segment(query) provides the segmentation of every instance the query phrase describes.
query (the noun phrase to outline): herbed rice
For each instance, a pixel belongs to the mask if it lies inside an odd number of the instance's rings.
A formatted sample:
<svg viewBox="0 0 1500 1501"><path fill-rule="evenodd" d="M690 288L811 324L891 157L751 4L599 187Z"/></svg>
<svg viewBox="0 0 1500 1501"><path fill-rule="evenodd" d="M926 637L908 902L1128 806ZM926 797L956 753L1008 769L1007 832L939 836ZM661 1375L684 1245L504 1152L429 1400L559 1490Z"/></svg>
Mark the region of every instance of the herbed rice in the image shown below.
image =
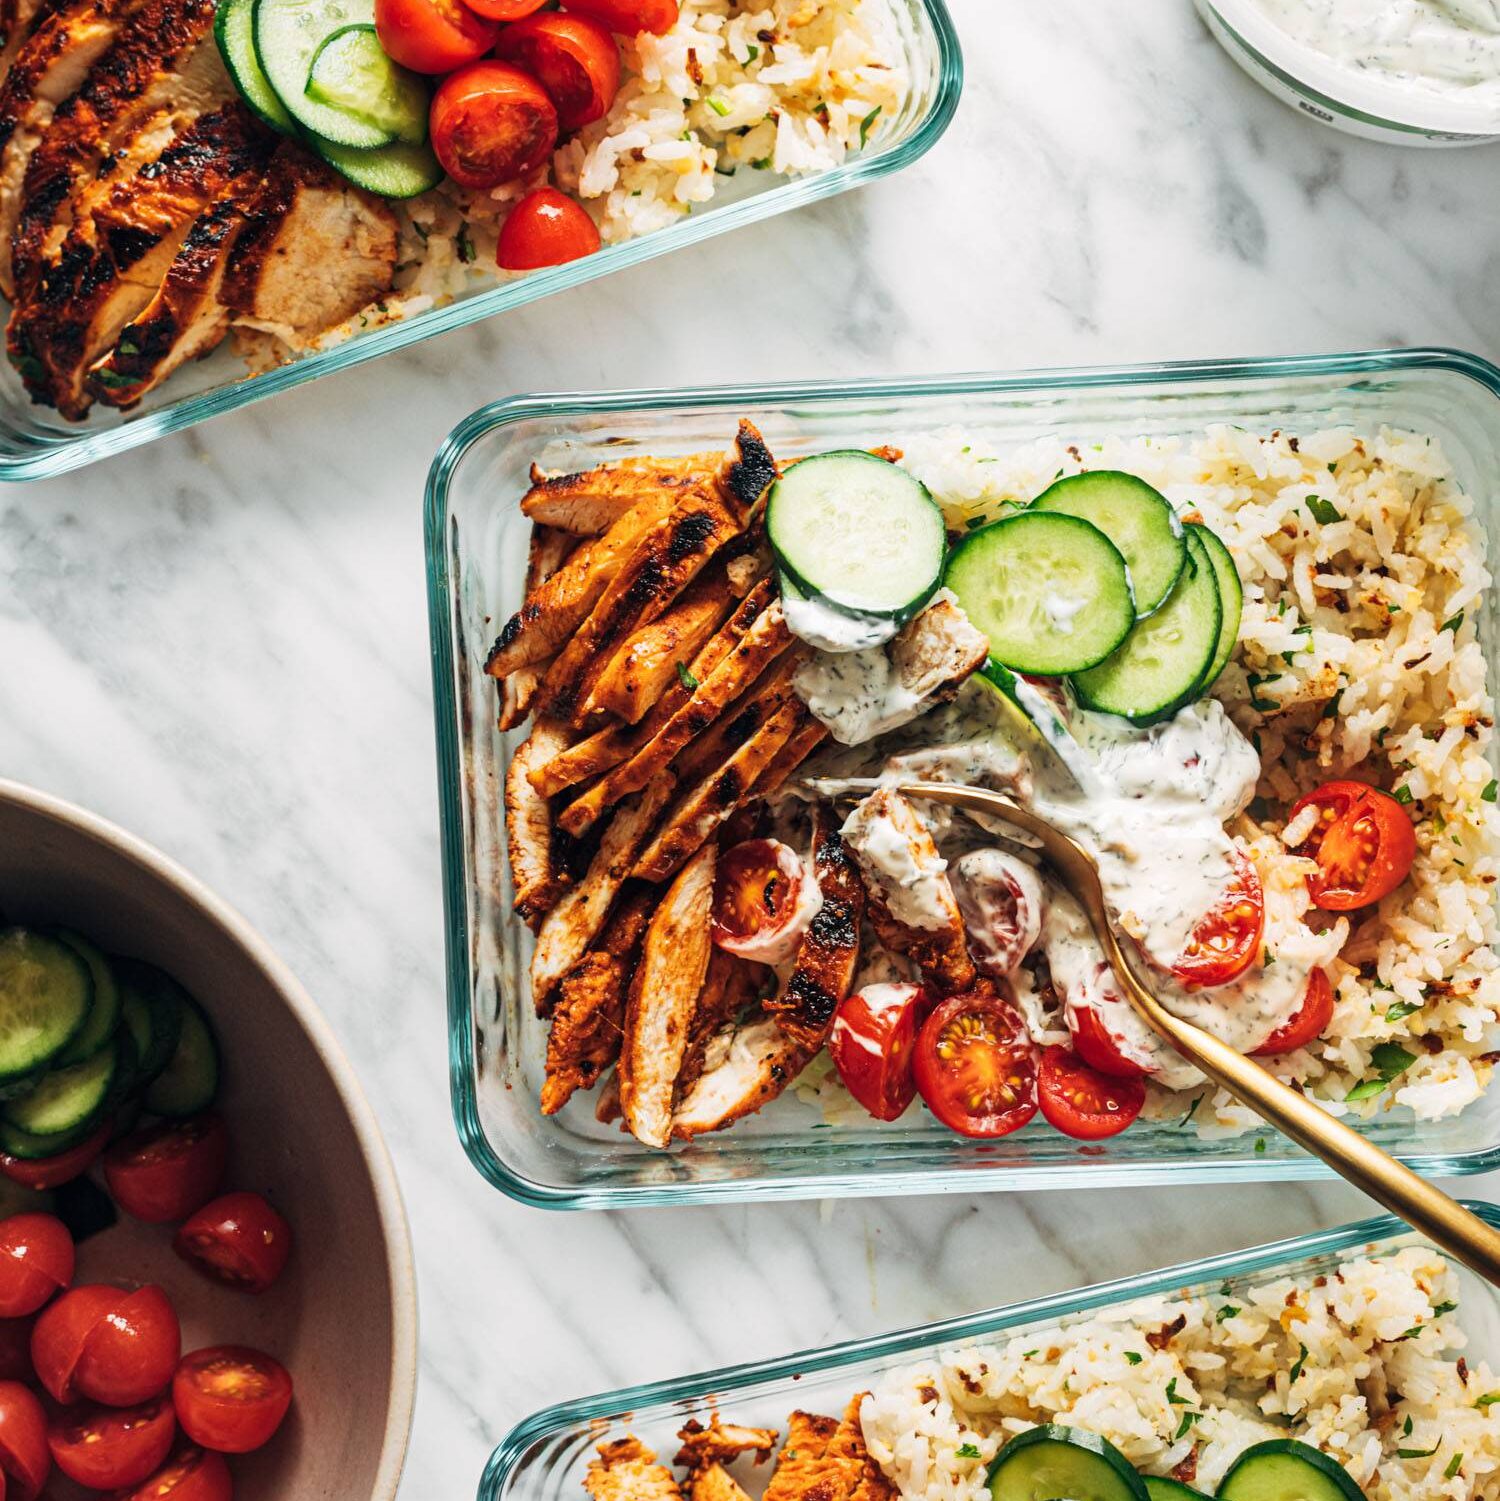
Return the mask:
<svg viewBox="0 0 1500 1501"><path fill-rule="evenodd" d="M1491 1501L1500 1496L1500 1380L1483 1361L1462 1358L1467 1340L1455 1314L1458 1281L1449 1263L1432 1250L1411 1248L1383 1258L1349 1260L1325 1277L1224 1288L1209 1296L1158 1297L1049 1330L1026 1332L999 1343L946 1352L888 1375L862 1406L862 1427L871 1454L907 1501L989 1501L983 1477L992 1458L1012 1436L1042 1422L1059 1421L1104 1436L1142 1471L1177 1477L1211 1494L1234 1459L1253 1443L1290 1435L1337 1458L1372 1501Z"/></svg>

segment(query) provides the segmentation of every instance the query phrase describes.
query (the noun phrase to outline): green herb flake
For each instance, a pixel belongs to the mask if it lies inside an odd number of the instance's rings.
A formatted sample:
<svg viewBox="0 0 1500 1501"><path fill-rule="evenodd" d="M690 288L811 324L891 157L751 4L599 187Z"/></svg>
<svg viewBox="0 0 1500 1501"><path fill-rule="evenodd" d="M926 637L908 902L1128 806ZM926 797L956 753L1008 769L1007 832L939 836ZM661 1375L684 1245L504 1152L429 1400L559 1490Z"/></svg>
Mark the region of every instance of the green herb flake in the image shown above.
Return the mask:
<svg viewBox="0 0 1500 1501"><path fill-rule="evenodd" d="M1430 1457L1437 1452L1439 1445L1435 1443L1431 1448L1425 1450L1398 1448L1397 1457L1404 1460L1425 1458Z"/></svg>
<svg viewBox="0 0 1500 1501"><path fill-rule="evenodd" d="M1474 1404L1475 1408L1482 1411L1497 1403L1500 1403L1500 1390L1482 1395Z"/></svg>
<svg viewBox="0 0 1500 1501"><path fill-rule="evenodd" d="M1299 1356L1290 1371L1290 1382L1294 1384L1302 1373L1308 1354L1307 1346L1299 1341Z"/></svg>
<svg viewBox="0 0 1500 1501"><path fill-rule="evenodd" d="M1255 1154L1260 1155L1264 1155L1267 1150L1266 1140L1262 1137L1258 1137L1255 1142L1254 1147Z"/></svg>
<svg viewBox="0 0 1500 1501"><path fill-rule="evenodd" d="M755 160L750 163L753 170L766 170L770 168L772 163L772 159L769 155Z"/></svg>
<svg viewBox="0 0 1500 1501"><path fill-rule="evenodd" d="M1449 1462L1443 1473L1445 1479L1453 1479L1458 1474L1463 1462L1464 1456L1462 1452L1455 1454Z"/></svg>
<svg viewBox="0 0 1500 1501"><path fill-rule="evenodd" d="M1240 1307L1232 1305L1223 1305L1216 1311L1215 1322L1220 1324L1231 1318L1238 1316L1242 1311Z"/></svg>
<svg viewBox="0 0 1500 1501"><path fill-rule="evenodd" d="M1394 789L1392 795L1397 802L1403 806L1410 805L1414 800L1414 795L1409 785L1404 784Z"/></svg>
<svg viewBox="0 0 1500 1501"><path fill-rule="evenodd" d="M454 239L456 252L461 263L470 264L476 260L476 251L472 240L470 236L468 223L464 220Z"/></svg>
<svg viewBox="0 0 1500 1501"><path fill-rule="evenodd" d="M967 1442L959 1446L955 1453L958 1458L972 1459L980 1457L980 1450L976 1445Z"/></svg>
<svg viewBox="0 0 1500 1501"><path fill-rule="evenodd" d="M116 352L123 356L130 357L141 354L141 349L132 336L127 333L121 335L116 346Z"/></svg>
<svg viewBox="0 0 1500 1501"><path fill-rule="evenodd" d="M1189 1405L1189 1399L1176 1395L1177 1378L1175 1376L1168 1384L1166 1391L1166 1398L1169 1404L1178 1405Z"/></svg>
<svg viewBox="0 0 1500 1501"><path fill-rule="evenodd" d="M1413 1421L1409 1413L1405 1418L1402 1430L1403 1437L1409 1437L1413 1428Z"/></svg>
<svg viewBox="0 0 1500 1501"><path fill-rule="evenodd" d="M1418 1337L1421 1333L1424 1326L1418 1323L1407 1330L1393 1342L1402 1342Z"/></svg>
<svg viewBox="0 0 1500 1501"><path fill-rule="evenodd" d="M1435 1306L1432 1310L1433 1317L1440 1317L1448 1313L1455 1311L1458 1305L1453 1301L1444 1301Z"/></svg>
<svg viewBox="0 0 1500 1501"><path fill-rule="evenodd" d="M882 112L882 106L877 106L860 121L859 144L862 150L866 145L869 135L877 119Z"/></svg>
<svg viewBox="0 0 1500 1501"><path fill-rule="evenodd" d="M970 531L979 529L987 524L987 519L982 516L974 516L965 519L965 529Z"/></svg>
<svg viewBox="0 0 1500 1501"><path fill-rule="evenodd" d="M1481 800L1490 803L1495 803L1500 792L1500 782L1492 778L1481 792Z"/></svg>
<svg viewBox="0 0 1500 1501"><path fill-rule="evenodd" d="M1029 1360L1036 1356L1040 1352L1036 1349L1025 1351L1021 1358L1024 1360Z"/></svg>
<svg viewBox="0 0 1500 1501"><path fill-rule="evenodd" d="M91 374L90 379L93 383L111 390L131 387L136 383L133 377L105 368L101 368Z"/></svg>
<svg viewBox="0 0 1500 1501"><path fill-rule="evenodd" d="M1390 1004L1385 1011L1385 1021L1393 1023L1422 1010L1421 1005L1413 1002L1399 1001Z"/></svg>
<svg viewBox="0 0 1500 1501"><path fill-rule="evenodd" d="M1345 1097L1346 1101L1358 1101L1380 1094L1416 1061L1416 1056L1393 1042L1386 1042L1377 1045L1372 1051L1372 1061L1377 1071L1376 1076L1362 1081L1351 1089Z"/></svg>
<svg viewBox="0 0 1500 1501"><path fill-rule="evenodd" d="M720 118L725 117L732 111L728 104L714 96L709 96L705 102Z"/></svg>
<svg viewBox="0 0 1500 1501"><path fill-rule="evenodd" d="M1123 1353L1127 1362L1130 1366L1137 1366L1142 1363L1144 1358L1142 1354L1136 1351L1127 1351ZM1500 1399L1500 1393L1496 1393L1496 1399Z"/></svg>
<svg viewBox="0 0 1500 1501"><path fill-rule="evenodd" d="M1195 1423L1199 1420L1201 1414L1192 1410L1185 1410L1182 1415L1177 1429L1174 1435L1174 1442L1184 1437Z"/></svg>
<svg viewBox="0 0 1500 1501"><path fill-rule="evenodd" d="M746 60L747 64L756 61L759 55L760 50L758 46L754 44L748 44L747 49L747 56Z"/></svg>
<svg viewBox="0 0 1500 1501"><path fill-rule="evenodd" d="M686 665L679 661L676 665L676 670L680 683L688 692L695 692L699 686L699 681Z"/></svg>
<svg viewBox="0 0 1500 1501"><path fill-rule="evenodd" d="M1313 518L1321 525L1329 525L1340 521L1344 518L1333 503L1318 495L1312 494L1306 497L1306 505Z"/></svg>
<svg viewBox="0 0 1500 1501"><path fill-rule="evenodd" d="M1463 623L1465 616L1462 610L1455 615L1444 621L1440 629L1445 632L1450 631L1456 633Z"/></svg>

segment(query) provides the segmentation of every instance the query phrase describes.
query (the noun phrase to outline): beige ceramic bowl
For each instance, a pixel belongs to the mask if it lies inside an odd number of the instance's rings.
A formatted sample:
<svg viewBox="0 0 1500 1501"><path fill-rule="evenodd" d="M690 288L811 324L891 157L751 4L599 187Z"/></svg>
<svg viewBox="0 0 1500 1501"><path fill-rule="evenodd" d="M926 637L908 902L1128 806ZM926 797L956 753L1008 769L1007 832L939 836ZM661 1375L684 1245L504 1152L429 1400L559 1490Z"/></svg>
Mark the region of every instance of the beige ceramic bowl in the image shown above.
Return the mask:
<svg viewBox="0 0 1500 1501"><path fill-rule="evenodd" d="M9 921L67 923L107 949L144 958L171 973L203 1004L215 1024L227 1063L220 1107L232 1133L231 1185L264 1192L290 1220L297 1240L292 1262L277 1286L259 1299L218 1287L192 1273L170 1250L170 1230L124 1221L80 1247L79 1280L158 1281L172 1294L183 1322L184 1349L229 1342L257 1345L279 1357L292 1373L297 1393L291 1414L271 1446L234 1462L237 1501L392 1501L396 1494L413 1412L416 1357L416 1295L408 1229L394 1173L375 1119L339 1046L299 983L244 920L159 852L81 809L0 779L0 906Z"/></svg>

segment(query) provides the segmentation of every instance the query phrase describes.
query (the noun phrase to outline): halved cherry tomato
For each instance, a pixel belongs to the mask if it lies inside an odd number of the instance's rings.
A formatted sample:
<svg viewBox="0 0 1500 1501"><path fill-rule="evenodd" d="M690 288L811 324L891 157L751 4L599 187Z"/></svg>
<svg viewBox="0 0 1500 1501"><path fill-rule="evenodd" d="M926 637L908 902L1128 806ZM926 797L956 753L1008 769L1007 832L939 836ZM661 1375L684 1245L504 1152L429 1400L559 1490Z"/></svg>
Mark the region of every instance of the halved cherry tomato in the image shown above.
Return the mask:
<svg viewBox="0 0 1500 1501"><path fill-rule="evenodd" d="M110 1148L105 1158L105 1177L112 1196L125 1212L149 1224L184 1220L214 1196L223 1178L227 1164L229 1145L227 1130L218 1115L206 1114L185 1121L164 1123L132 1134Z"/></svg>
<svg viewBox="0 0 1500 1501"><path fill-rule="evenodd" d="M743 958L774 965L792 957L816 907L808 902L811 877L802 858L791 847L775 839L752 839L734 845L717 861L711 919L712 940L718 947Z"/></svg>
<svg viewBox="0 0 1500 1501"><path fill-rule="evenodd" d="M193 1442L223 1453L244 1453L259 1448L269 1440L286 1416L292 1397L292 1381L284 1366L268 1355L248 1347L220 1346L197 1351L184 1358L173 1379L173 1396L180 1425Z"/></svg>
<svg viewBox="0 0 1500 1501"><path fill-rule="evenodd" d="M229 1469L221 1455L192 1445L180 1445L164 1467L135 1489L117 1491L110 1501L232 1501L233 1487Z"/></svg>
<svg viewBox="0 0 1500 1501"><path fill-rule="evenodd" d="M1296 852L1318 861L1318 872L1307 882L1313 904L1330 911L1350 911L1375 903L1392 891L1407 877L1416 854L1416 838L1411 820L1397 799L1382 791L1351 780L1330 781L1302 798L1290 809L1289 824L1310 806L1318 808L1318 823Z"/></svg>
<svg viewBox="0 0 1500 1501"><path fill-rule="evenodd" d="M1244 972L1259 955L1264 926L1264 895L1258 872L1246 854L1236 849L1233 856L1234 878L1210 912L1199 922L1172 968L1173 975L1193 989L1224 985Z"/></svg>
<svg viewBox="0 0 1500 1501"><path fill-rule="evenodd" d="M424 74L443 74L479 59L493 47L500 33L500 21L487 19L460 0L375 0L374 17L381 48L398 64Z"/></svg>
<svg viewBox="0 0 1500 1501"><path fill-rule="evenodd" d="M19 1318L36 1312L58 1291L71 1283L74 1271L75 1253L72 1238L63 1222L50 1214L24 1213L0 1221L0 1317Z"/></svg>
<svg viewBox="0 0 1500 1501"><path fill-rule="evenodd" d="M1121 1133L1138 1117L1146 1099L1143 1081L1111 1078L1094 1069L1068 1048L1050 1047L1043 1050L1037 1083L1041 1113L1056 1129L1078 1140L1099 1140Z"/></svg>
<svg viewBox="0 0 1500 1501"><path fill-rule="evenodd" d="M1290 1052L1305 1046L1322 1035L1328 1026L1334 1011L1334 996L1330 982L1322 969L1315 969L1311 975L1301 1004L1297 1012L1252 1052L1257 1056L1274 1056Z"/></svg>
<svg viewBox="0 0 1500 1501"><path fill-rule="evenodd" d="M1076 1054L1092 1069L1111 1078L1128 1080L1144 1078L1148 1071L1125 1055L1118 1040L1106 1027L1098 1010L1091 1006L1075 1006L1070 1014L1070 1029Z"/></svg>
<svg viewBox="0 0 1500 1501"><path fill-rule="evenodd" d="M0 1495L12 1501L35 1501L45 1485L52 1467L52 1460L47 1441L47 1418L40 1401L28 1388L17 1382L0 1382L0 1467L5 1483L0 1489Z"/></svg>
<svg viewBox="0 0 1500 1501"><path fill-rule="evenodd" d="M935 1116L951 1129L970 1137L1001 1137L1022 1127L1036 1114L1036 1055L1019 1014L998 996L984 989L951 996L928 1017L919 1034L914 1061L916 1087Z"/></svg>
<svg viewBox="0 0 1500 1501"><path fill-rule="evenodd" d="M565 9L586 15L598 21L616 34L632 36L644 31L662 36L676 24L679 12L678 0L565 0Z"/></svg>
<svg viewBox="0 0 1500 1501"><path fill-rule="evenodd" d="M556 108L560 130L570 132L604 116L613 102L620 83L620 51L610 31L586 15L548 13L534 16L507 27L502 33L494 55L521 67L540 82Z"/></svg>
<svg viewBox="0 0 1500 1501"><path fill-rule="evenodd" d="M171 1380L181 1352L180 1325L173 1305L160 1287L149 1285L122 1296L119 1304L98 1320L87 1336L73 1373L72 1385L80 1396L115 1407L131 1407L147 1401L164 1390Z"/></svg>
<svg viewBox="0 0 1500 1501"><path fill-rule="evenodd" d="M54 1462L65 1475L88 1488L104 1490L137 1485L155 1473L168 1457L176 1432L176 1418L170 1397L164 1393L149 1403L123 1410L99 1406L67 1409L57 1414L48 1426L47 1439Z"/></svg>
<svg viewBox="0 0 1500 1501"><path fill-rule="evenodd" d="M916 1085L912 1067L918 1029L930 1003L922 987L914 983L871 984L847 997L838 1008L828 1042L829 1052L847 1090L876 1120L891 1121L901 1117L915 1096Z"/></svg>
<svg viewBox="0 0 1500 1501"><path fill-rule="evenodd" d="M96 1284L87 1284L70 1289L56 1300L39 1316L32 1331L31 1356L37 1379L58 1402L68 1404L76 1399L75 1374L87 1340L100 1321L119 1307L128 1295L119 1288Z"/></svg>
<svg viewBox="0 0 1500 1501"><path fill-rule="evenodd" d="M211 1277L230 1286L257 1294L264 1291L278 1279L286 1264L292 1245L291 1229L285 1219L258 1194L238 1191L216 1199L194 1214L178 1231L173 1244L178 1255Z"/></svg>
<svg viewBox="0 0 1500 1501"><path fill-rule="evenodd" d="M31 1356L31 1340L35 1317L11 1319L0 1319L0 1381L9 1380L27 1382L35 1379Z"/></svg>
<svg viewBox="0 0 1500 1501"><path fill-rule="evenodd" d="M50 1189L72 1181L81 1175L96 1160L110 1140L113 1128L113 1122L106 1122L83 1142L65 1152L44 1159L19 1159L0 1153L0 1174L24 1186L37 1189Z"/></svg>
<svg viewBox="0 0 1500 1501"><path fill-rule="evenodd" d="M541 8L549 0L465 0L469 7L485 18L502 22L513 22L529 16Z"/></svg>
<svg viewBox="0 0 1500 1501"><path fill-rule="evenodd" d="M461 186L481 191L526 175L546 161L556 143L558 129L557 110L540 83L522 70L503 62L486 60L469 64L444 79L433 98L429 123L433 149L446 173Z"/></svg>
<svg viewBox="0 0 1500 1501"><path fill-rule="evenodd" d="M581 206L554 188L540 188L523 197L511 210L500 231L497 248L497 262L501 269L519 271L560 264L595 253L601 246L600 234L593 220Z"/></svg>

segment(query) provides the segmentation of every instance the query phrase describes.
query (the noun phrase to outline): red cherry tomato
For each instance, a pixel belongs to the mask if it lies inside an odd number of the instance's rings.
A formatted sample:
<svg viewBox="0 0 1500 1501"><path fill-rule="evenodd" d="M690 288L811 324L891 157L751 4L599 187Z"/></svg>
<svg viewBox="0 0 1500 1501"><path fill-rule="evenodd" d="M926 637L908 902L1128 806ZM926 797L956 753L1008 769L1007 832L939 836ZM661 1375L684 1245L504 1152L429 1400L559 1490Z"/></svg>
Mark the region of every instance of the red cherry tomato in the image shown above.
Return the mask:
<svg viewBox="0 0 1500 1501"><path fill-rule="evenodd" d="M122 1297L121 1303L98 1321L87 1336L73 1373L73 1386L81 1396L114 1407L129 1407L144 1403L164 1390L171 1380L181 1352L180 1326L175 1310L163 1289L149 1284Z"/></svg>
<svg viewBox="0 0 1500 1501"><path fill-rule="evenodd" d="M285 1417L292 1398L292 1380L284 1367L270 1356L248 1347L222 1346L198 1350L183 1359L173 1381L173 1397L182 1430L196 1443L223 1453L244 1453L259 1448L271 1438Z"/></svg>
<svg viewBox="0 0 1500 1501"><path fill-rule="evenodd" d="M1101 1074L1118 1079L1141 1079L1148 1071L1125 1055L1120 1043L1105 1025L1099 1012L1092 1006L1077 1006L1071 1011L1070 1024L1074 1049L1084 1063Z"/></svg>
<svg viewBox="0 0 1500 1501"><path fill-rule="evenodd" d="M1264 926L1264 897L1259 875L1248 857L1236 849L1233 858L1235 877L1211 911L1199 922L1172 968L1173 974L1186 985L1195 989L1226 984L1244 972L1259 957Z"/></svg>
<svg viewBox="0 0 1500 1501"><path fill-rule="evenodd" d="M0 1320L0 1381L15 1381L28 1382L35 1379L31 1356L31 1339L35 1321L34 1317ZM3 1494L0 1494L0 1501L4 1501Z"/></svg>
<svg viewBox="0 0 1500 1501"><path fill-rule="evenodd" d="M165 1393L145 1404L124 1410L97 1406L67 1409L56 1415L48 1426L47 1439L53 1459L59 1469L72 1480L91 1489L106 1490L137 1485L155 1473L167 1458L176 1434L176 1419L170 1398Z"/></svg>
<svg viewBox="0 0 1500 1501"><path fill-rule="evenodd" d="M287 1221L258 1194L238 1191L216 1199L194 1214L178 1231L173 1244L178 1255L211 1277L230 1286L254 1293L264 1292L280 1277L290 1253L293 1237Z"/></svg>
<svg viewBox="0 0 1500 1501"><path fill-rule="evenodd" d="M558 128L557 110L539 82L508 63L488 60L470 64L445 78L433 98L429 123L433 149L445 171L458 185L480 191L525 176L546 161L556 143Z"/></svg>
<svg viewBox="0 0 1500 1501"><path fill-rule="evenodd" d="M678 0L566 0L565 9L593 18L616 34L633 36L643 31L663 35L675 25L679 12Z"/></svg>
<svg viewBox="0 0 1500 1501"><path fill-rule="evenodd" d="M1038 1073L1038 1095L1041 1112L1050 1124L1072 1138L1097 1141L1121 1133L1137 1118L1145 1102L1145 1089L1143 1081L1111 1078L1089 1066L1071 1049L1050 1046L1043 1051Z"/></svg>
<svg viewBox="0 0 1500 1501"><path fill-rule="evenodd" d="M1257 1056L1273 1056L1290 1052L1305 1046L1322 1035L1332 1018L1335 1003L1331 985L1323 970L1315 969L1311 974L1303 1000L1297 1012L1252 1052Z"/></svg>
<svg viewBox="0 0 1500 1501"><path fill-rule="evenodd" d="M870 984L846 998L838 1008L829 1038L829 1052L848 1091L876 1120L891 1121L901 1117L917 1092L912 1066L918 1030L929 1003L921 986L914 984Z"/></svg>
<svg viewBox="0 0 1500 1501"><path fill-rule="evenodd" d="M0 1222L0 1317L17 1318L37 1312L56 1292L72 1283L75 1258L72 1237L63 1222L50 1214L28 1213L11 1216Z"/></svg>
<svg viewBox="0 0 1500 1501"><path fill-rule="evenodd" d="M810 876L804 861L791 847L775 839L754 839L736 844L723 854L716 865L711 921L712 941L720 948L746 959L775 965L793 957L814 912L808 900Z"/></svg>
<svg viewBox="0 0 1500 1501"><path fill-rule="evenodd" d="M1318 871L1307 883L1314 904L1328 911L1350 911L1375 903L1398 887L1409 873L1417 850L1413 823L1399 802L1385 792L1349 780L1329 782L1296 802L1287 821L1292 822L1309 806L1318 808L1318 823L1296 852L1318 861Z"/></svg>
<svg viewBox="0 0 1500 1501"><path fill-rule="evenodd" d="M221 1455L190 1445L181 1445L164 1467L135 1489L117 1491L110 1501L233 1501L233 1487L229 1469Z"/></svg>
<svg viewBox="0 0 1500 1501"><path fill-rule="evenodd" d="M586 211L566 195L552 188L541 188L523 197L511 210L500 231L497 248L497 263L504 270L520 271L560 264L595 253L601 246L599 231Z"/></svg>
<svg viewBox="0 0 1500 1501"><path fill-rule="evenodd" d="M119 1308L128 1295L118 1288L86 1283L63 1294L39 1316L32 1331L31 1356L37 1379L59 1403L68 1404L76 1399L75 1373L89 1337L102 1319Z"/></svg>
<svg viewBox="0 0 1500 1501"><path fill-rule="evenodd" d="M78 1178L95 1161L108 1143L113 1130L113 1122L107 1122L83 1142L65 1152L44 1159L19 1159L0 1153L0 1174L24 1186L37 1189L54 1188Z"/></svg>
<svg viewBox="0 0 1500 1501"><path fill-rule="evenodd" d="M494 55L517 65L539 81L554 104L561 131L574 131L606 114L618 91L620 76L619 48L609 30L587 16L550 13L533 16L503 30Z"/></svg>
<svg viewBox="0 0 1500 1501"><path fill-rule="evenodd" d="M970 1137L1000 1137L1023 1127L1036 1114L1036 1054L1019 1015L1009 1004L984 989L951 996L928 1017L919 1033L914 1060L915 1085L930 1109L948 1128Z"/></svg>
<svg viewBox="0 0 1500 1501"><path fill-rule="evenodd" d="M45 1485L53 1465L47 1441L47 1418L40 1401L28 1388L16 1382L0 1382L0 1467L5 1483L0 1489L0 1495L12 1501L35 1501Z"/></svg>
<svg viewBox="0 0 1500 1501"><path fill-rule="evenodd" d="M512 22L525 18L540 9L548 0L465 0L469 7L485 18L502 22Z"/></svg>
<svg viewBox="0 0 1500 1501"><path fill-rule="evenodd" d="M164 1123L135 1133L110 1148L105 1158L105 1177L112 1196L125 1212L150 1224L184 1220L214 1196L225 1174L229 1147L227 1130L218 1115L206 1114L185 1121Z"/></svg>
<svg viewBox="0 0 1500 1501"><path fill-rule="evenodd" d="M375 23L381 47L396 63L424 74L443 74L477 60L492 48L500 32L500 22L486 18L459 0L375 0Z"/></svg>

